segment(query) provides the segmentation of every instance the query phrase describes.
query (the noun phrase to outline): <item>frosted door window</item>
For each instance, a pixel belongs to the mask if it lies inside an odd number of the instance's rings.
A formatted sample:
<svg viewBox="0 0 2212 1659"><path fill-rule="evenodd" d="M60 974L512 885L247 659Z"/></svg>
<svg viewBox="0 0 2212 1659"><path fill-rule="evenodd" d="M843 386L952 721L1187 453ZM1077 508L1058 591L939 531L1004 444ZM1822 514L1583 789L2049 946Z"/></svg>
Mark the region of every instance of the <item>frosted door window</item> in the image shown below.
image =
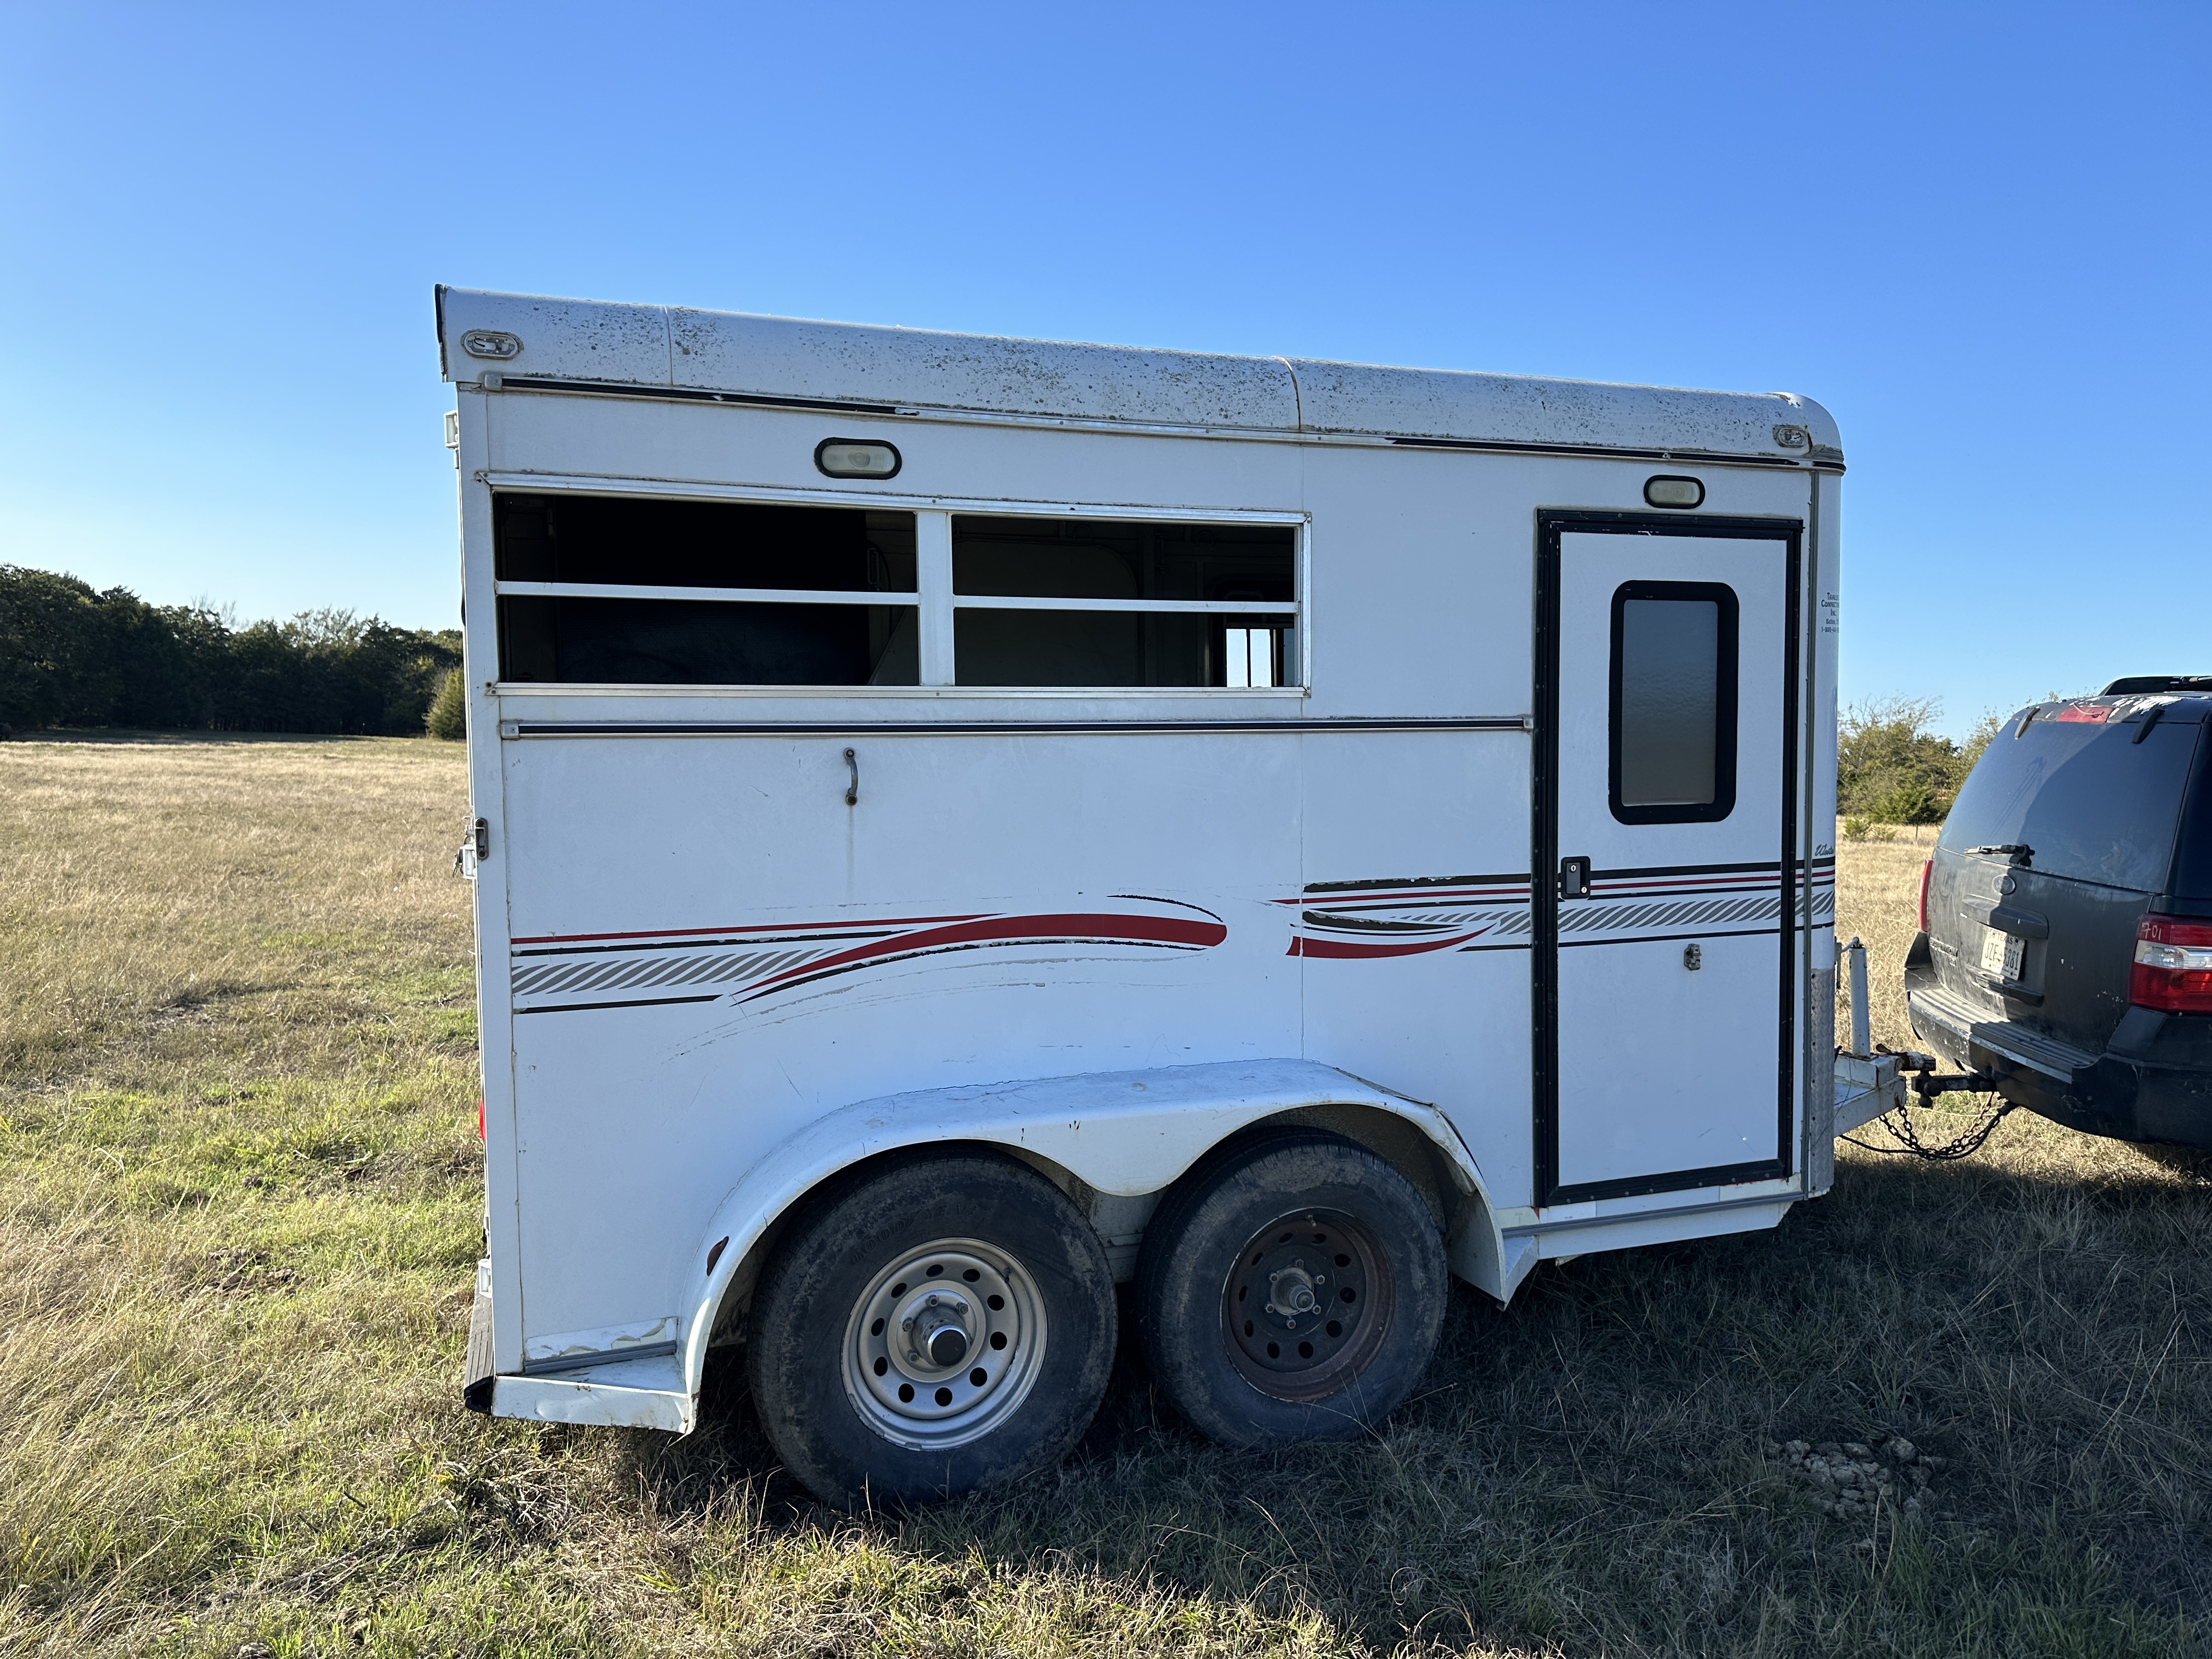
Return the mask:
<svg viewBox="0 0 2212 1659"><path fill-rule="evenodd" d="M1626 583L1614 595L1610 735L1613 809L1617 818L1633 823L1705 821L1725 817L1733 804L1735 709L1736 607L1733 592L1719 584Z"/></svg>

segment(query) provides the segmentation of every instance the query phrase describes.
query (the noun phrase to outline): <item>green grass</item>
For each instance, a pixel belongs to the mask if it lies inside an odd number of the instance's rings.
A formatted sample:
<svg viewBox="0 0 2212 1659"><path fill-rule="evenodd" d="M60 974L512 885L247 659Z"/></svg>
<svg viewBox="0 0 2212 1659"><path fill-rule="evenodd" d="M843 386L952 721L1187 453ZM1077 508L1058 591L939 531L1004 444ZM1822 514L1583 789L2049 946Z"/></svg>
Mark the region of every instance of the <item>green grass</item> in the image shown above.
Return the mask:
<svg viewBox="0 0 2212 1659"><path fill-rule="evenodd" d="M1422 1392L1370 1440L1264 1455L1213 1448L1176 1421L1126 1353L1097 1425L1068 1463L1016 1489L906 1515L827 1513L779 1474L727 1368L710 1375L708 1425L690 1438L494 1422L459 1410L457 1389L480 1205L467 917L449 862L464 821L460 755L433 743L181 743L0 745L0 1652L64 1654L1354 1654L2166 1655L2204 1651L2212 1579L2212 1195L2122 1148L2014 1114L1974 1160L1936 1168L1843 1149L1837 1189L1774 1231L1547 1265L1505 1311L1462 1287ZM1918 1521L1829 1514L1772 1449L1789 1440L1875 1443L1899 1433L1945 1460ZM1920 853L1903 843L1844 847L1844 929L1875 939L1878 986Z"/></svg>

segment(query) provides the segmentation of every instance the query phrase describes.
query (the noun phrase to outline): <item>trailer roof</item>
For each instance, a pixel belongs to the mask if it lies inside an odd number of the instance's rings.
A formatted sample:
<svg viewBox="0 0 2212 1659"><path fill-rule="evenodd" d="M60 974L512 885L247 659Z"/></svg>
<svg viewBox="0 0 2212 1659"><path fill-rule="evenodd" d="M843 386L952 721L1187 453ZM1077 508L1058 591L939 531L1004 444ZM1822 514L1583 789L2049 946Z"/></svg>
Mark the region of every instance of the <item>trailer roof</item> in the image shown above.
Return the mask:
<svg viewBox="0 0 2212 1659"><path fill-rule="evenodd" d="M490 372L511 386L829 408L856 413L937 412L1098 425L1202 429L1290 436L1346 434L1417 444L1739 459L1839 468L1843 459L1835 422L1816 402L1788 393L1743 393L1024 339L441 288L436 292L441 360L447 379L472 381Z"/></svg>

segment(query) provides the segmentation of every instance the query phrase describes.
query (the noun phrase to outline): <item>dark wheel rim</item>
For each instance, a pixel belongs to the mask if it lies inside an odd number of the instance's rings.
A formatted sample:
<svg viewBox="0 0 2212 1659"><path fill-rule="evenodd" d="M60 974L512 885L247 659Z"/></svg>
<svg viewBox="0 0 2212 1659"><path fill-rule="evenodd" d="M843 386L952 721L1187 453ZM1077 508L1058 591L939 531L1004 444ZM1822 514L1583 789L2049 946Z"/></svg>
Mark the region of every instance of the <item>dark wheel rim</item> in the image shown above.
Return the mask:
<svg viewBox="0 0 2212 1659"><path fill-rule="evenodd" d="M1336 1394L1359 1375L1374 1358L1389 1326L1396 1286L1389 1258L1361 1219L1343 1211L1316 1208L1289 1212L1254 1233L1232 1263L1224 1287L1223 1315L1230 1355L1242 1376L1263 1394L1285 1401L1307 1401Z"/></svg>

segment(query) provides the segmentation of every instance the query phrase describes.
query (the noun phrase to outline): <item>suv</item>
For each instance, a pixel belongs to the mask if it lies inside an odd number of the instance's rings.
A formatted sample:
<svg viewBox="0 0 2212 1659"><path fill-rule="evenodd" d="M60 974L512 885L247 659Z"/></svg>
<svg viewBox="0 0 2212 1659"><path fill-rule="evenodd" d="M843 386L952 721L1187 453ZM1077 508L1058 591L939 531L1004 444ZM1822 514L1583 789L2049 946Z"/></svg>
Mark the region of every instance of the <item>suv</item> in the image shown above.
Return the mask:
<svg viewBox="0 0 2212 1659"><path fill-rule="evenodd" d="M2033 705L2004 724L1961 787L1921 881L1919 928L1904 969L1911 1021L1918 1037L1949 1064L1990 1075L2006 1098L2075 1129L2166 1148L2165 1160L2203 1170L2212 1143L2212 677L2145 677L2116 681L2098 696Z"/></svg>

